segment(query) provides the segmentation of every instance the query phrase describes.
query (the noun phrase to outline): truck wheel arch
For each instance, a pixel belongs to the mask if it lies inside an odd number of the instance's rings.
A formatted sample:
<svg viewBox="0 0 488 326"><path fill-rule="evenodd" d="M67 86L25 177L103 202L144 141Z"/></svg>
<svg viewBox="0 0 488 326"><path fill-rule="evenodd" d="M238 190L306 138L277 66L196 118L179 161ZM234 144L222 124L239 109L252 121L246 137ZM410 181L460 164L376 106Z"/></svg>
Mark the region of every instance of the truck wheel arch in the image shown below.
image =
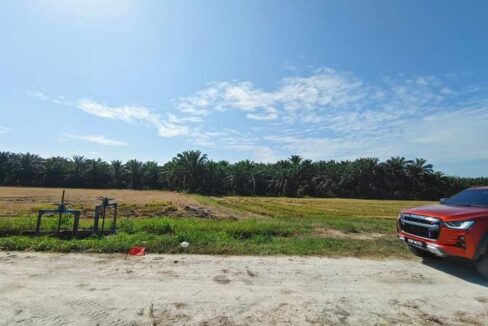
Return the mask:
<svg viewBox="0 0 488 326"><path fill-rule="evenodd" d="M486 232L484 236L481 239L478 244L475 255L474 256L474 260L477 260L482 256L487 253L488 253L488 232Z"/></svg>

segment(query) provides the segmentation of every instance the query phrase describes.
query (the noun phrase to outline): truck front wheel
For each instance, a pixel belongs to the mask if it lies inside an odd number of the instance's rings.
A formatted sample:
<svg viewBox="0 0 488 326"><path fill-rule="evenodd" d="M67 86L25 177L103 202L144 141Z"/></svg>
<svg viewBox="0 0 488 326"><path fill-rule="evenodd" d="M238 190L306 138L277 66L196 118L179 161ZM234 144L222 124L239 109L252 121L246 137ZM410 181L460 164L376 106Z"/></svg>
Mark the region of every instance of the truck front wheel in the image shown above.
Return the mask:
<svg viewBox="0 0 488 326"><path fill-rule="evenodd" d="M478 258L478 259L476 262L476 267L478 271L479 274L488 279L488 253L485 253L485 254Z"/></svg>
<svg viewBox="0 0 488 326"><path fill-rule="evenodd" d="M409 245L408 247L416 256L426 258L436 257L435 255L425 250L420 249L416 247Z"/></svg>

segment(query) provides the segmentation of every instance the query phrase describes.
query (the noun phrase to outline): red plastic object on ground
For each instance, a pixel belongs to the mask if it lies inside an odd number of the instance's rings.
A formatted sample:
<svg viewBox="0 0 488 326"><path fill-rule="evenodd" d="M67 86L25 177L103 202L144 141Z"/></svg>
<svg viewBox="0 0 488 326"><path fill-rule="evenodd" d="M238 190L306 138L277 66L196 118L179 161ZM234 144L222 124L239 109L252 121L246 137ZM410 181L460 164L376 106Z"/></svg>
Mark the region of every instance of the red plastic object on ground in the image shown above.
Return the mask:
<svg viewBox="0 0 488 326"><path fill-rule="evenodd" d="M144 256L145 254L145 247L133 247L129 249L129 255L138 256Z"/></svg>

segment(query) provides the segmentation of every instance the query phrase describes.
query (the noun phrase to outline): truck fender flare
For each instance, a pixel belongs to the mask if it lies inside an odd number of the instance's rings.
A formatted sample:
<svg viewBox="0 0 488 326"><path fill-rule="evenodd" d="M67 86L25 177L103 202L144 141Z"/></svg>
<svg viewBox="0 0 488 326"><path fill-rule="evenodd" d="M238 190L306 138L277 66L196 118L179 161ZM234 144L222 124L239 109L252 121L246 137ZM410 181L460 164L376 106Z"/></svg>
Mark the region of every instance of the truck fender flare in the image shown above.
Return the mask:
<svg viewBox="0 0 488 326"><path fill-rule="evenodd" d="M488 231L481 239L478 244L476 252L474 256L474 260L476 260L485 254L488 253Z"/></svg>

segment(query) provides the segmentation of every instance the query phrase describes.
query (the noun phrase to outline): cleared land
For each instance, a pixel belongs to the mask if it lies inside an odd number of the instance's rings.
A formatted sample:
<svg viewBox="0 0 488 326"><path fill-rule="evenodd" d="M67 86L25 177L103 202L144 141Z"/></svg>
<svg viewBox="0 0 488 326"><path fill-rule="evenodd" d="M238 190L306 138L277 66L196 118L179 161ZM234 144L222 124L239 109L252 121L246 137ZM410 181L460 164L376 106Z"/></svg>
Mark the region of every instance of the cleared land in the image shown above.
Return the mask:
<svg viewBox="0 0 488 326"><path fill-rule="evenodd" d="M0 252L0 325L20 324L25 325L225 325L302 325L306 324L325 325L488 325L488 284L464 266L446 261L390 260L340 259L312 257L239 257L184 255L148 255L144 257L126 257L120 254L97 254L11 253Z"/></svg>
<svg viewBox="0 0 488 326"><path fill-rule="evenodd" d="M93 217L95 205L97 205L101 202L97 198L101 196L115 198L119 204L119 212L121 216L128 217L171 216L192 216L185 208L189 205L197 205L205 207L194 199L188 196L174 192L147 190L142 191L134 190L108 189L66 189L66 196L65 200L71 209L80 209L85 217ZM36 214L39 209L46 208L55 208L57 204L61 201L62 188L40 188L18 187L0 187L0 216L4 217L11 216L30 216ZM232 213L225 209L214 210L215 217L229 216Z"/></svg>
<svg viewBox="0 0 488 326"><path fill-rule="evenodd" d="M115 198L119 204L118 234L101 238L92 237L84 239L64 240L49 236L33 237L22 235L25 230L34 230L37 209L52 207L60 200L61 189L0 187L0 249L11 250L126 252L131 246L142 245L153 253L244 254L268 255L273 254L315 255L369 257L412 257L395 238L395 221L401 208L421 205L427 202L377 200L255 197L210 197L162 191L67 189L66 197L69 207L82 210L81 228L89 228L93 222L93 210L98 201L97 196L106 196ZM42 229L46 231L54 230L57 226L57 217L43 219ZM64 218L62 228L70 230L72 219ZM183 249L178 246L181 241L190 241L190 247Z"/></svg>

